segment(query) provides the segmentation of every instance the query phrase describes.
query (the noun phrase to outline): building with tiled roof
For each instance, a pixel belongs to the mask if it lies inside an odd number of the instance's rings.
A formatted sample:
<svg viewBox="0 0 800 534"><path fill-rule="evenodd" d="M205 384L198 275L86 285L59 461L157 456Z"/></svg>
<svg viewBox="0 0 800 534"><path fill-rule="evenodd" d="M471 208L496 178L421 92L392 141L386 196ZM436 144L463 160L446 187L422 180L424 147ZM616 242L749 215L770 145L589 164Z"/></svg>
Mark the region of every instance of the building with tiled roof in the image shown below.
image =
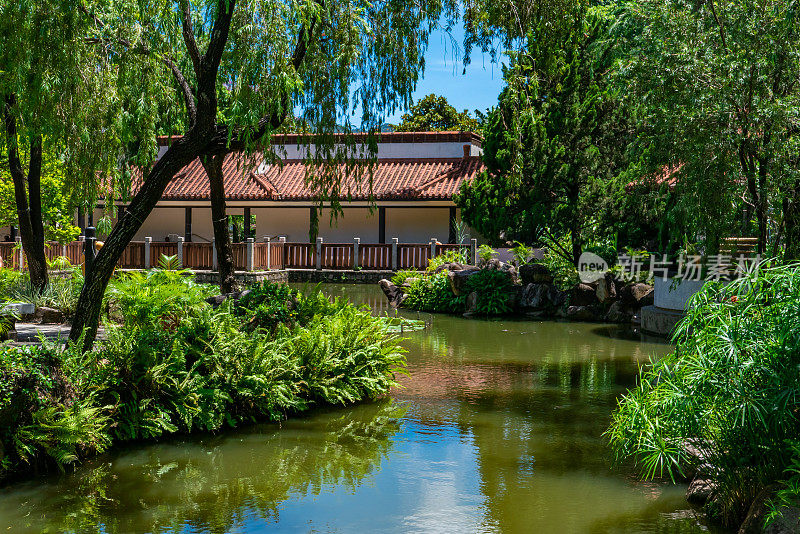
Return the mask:
<svg viewBox="0 0 800 534"><path fill-rule="evenodd" d="M325 207L319 217L319 236L326 242L350 242L358 236L365 243L390 242L394 236L402 242L427 242L433 237L445 242L454 240L454 223L460 218L453 200L462 183L473 178L481 169L481 138L475 134L458 132L395 132L381 134L377 146L377 158L371 168L371 188L367 168L361 169L362 177L345 179L342 184L342 215L331 223L329 210ZM302 158L309 145L298 135L284 135L273 139L273 157L265 159L262 154L246 157L240 154L227 155L223 168L228 215L248 215L256 220L251 232L256 239L286 237L288 241L308 241L312 215L321 194L308 185L306 178L309 168ZM134 239L141 240L149 236L158 242L178 235L193 241L211 241L213 237L210 207L210 190L208 178L200 161L195 160L181 170L167 187L161 199ZM162 155L171 140L160 139ZM134 193L138 183L134 180Z"/></svg>

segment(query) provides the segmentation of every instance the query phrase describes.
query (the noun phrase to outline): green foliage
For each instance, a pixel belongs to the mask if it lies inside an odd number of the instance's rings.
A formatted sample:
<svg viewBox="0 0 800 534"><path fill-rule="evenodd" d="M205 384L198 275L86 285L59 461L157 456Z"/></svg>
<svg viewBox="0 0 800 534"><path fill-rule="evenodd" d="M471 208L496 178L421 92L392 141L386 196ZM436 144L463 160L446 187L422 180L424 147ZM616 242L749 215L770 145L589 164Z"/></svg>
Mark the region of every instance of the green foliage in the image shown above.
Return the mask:
<svg viewBox="0 0 800 534"><path fill-rule="evenodd" d="M495 256L497 255L496 251L486 244L481 244L478 248L478 256L481 262L485 263L491 260Z"/></svg>
<svg viewBox="0 0 800 534"><path fill-rule="evenodd" d="M419 271L413 270L401 270L396 272L393 276L391 280L396 286L401 286L410 278L418 278L422 275Z"/></svg>
<svg viewBox="0 0 800 534"><path fill-rule="evenodd" d="M120 319L121 324L106 324L106 339L91 352L81 353L74 347L64 352L53 347L35 348L4 347L0 354L0 436L3 454L0 477L39 466L73 464L83 456L104 450L113 441L155 438L178 432L213 431L255 421L278 420L316 406L348 404L378 398L395 385L395 374L405 370L405 355L393 333L401 329L398 321L376 317L339 299L330 300L318 290L301 293L284 284L261 283L237 305L227 302L215 310L204 300L214 289L194 282L187 272L168 269L155 269L145 273L126 273L112 283L107 299L111 317ZM403 322L402 329L416 328L412 322ZM277 312L282 305L289 313Z"/></svg>
<svg viewBox="0 0 800 534"><path fill-rule="evenodd" d="M555 34L545 18L529 27L525 50L512 54L510 67L504 70L505 86L495 109L491 110L484 129L484 162L487 169L463 186L456 201L466 222L495 244L516 239L531 243L548 236L554 240L570 235L574 250L560 251L576 263L583 243L592 236L589 230L595 218L597 204L608 184L624 166L628 127L617 96L610 87L613 58L608 33L612 20L603 8L587 9L576 3L564 16L564 24L570 26Z"/></svg>
<svg viewBox="0 0 800 534"><path fill-rule="evenodd" d="M71 265L63 258L54 261L52 265L59 268L60 273L50 277L48 285L42 290L37 289L32 286L28 272L21 272L10 269L0 268L0 299L6 301L23 302L30 303L37 307L48 307L57 309L63 312L66 317L71 317L75 312L78 299L83 282L83 277L79 268Z"/></svg>
<svg viewBox="0 0 800 534"><path fill-rule="evenodd" d="M427 272L431 273L443 265L449 263L468 264L469 257L469 253L467 249L460 250L449 250L429 260L428 263Z"/></svg>
<svg viewBox="0 0 800 534"><path fill-rule="evenodd" d="M109 440L105 430L109 420L90 397L80 398L67 376L64 362L71 356L52 345L16 347L5 346L0 349L0 446L0 479L21 468L32 469L54 465L61 467L77 460L80 456L103 451L109 446Z"/></svg>
<svg viewBox="0 0 800 534"><path fill-rule="evenodd" d="M517 267L520 267L530 262L533 254L533 248L529 247L518 241L516 241L514 246L511 250L512 257L514 262Z"/></svg>
<svg viewBox="0 0 800 534"><path fill-rule="evenodd" d="M769 235L774 247L782 235L797 257L800 174L796 156L800 142L796 119L800 103L797 81L800 71L800 43L795 3L778 0L751 3L728 0L711 3L647 0L623 4L614 37L626 49L620 65L618 83L638 118L640 132L631 148L635 163L629 181L654 183L654 197L643 203L661 203L665 221L671 233L672 245L679 245L684 233L698 237L712 250L722 236L745 235L760 237L764 246ZM665 196L664 185L675 187L672 195Z"/></svg>
<svg viewBox="0 0 800 534"><path fill-rule="evenodd" d="M475 118L471 117L468 111L459 112L447 102L445 97L428 94L410 108L409 112L403 115L400 124L396 127L396 131L457 131L474 132L479 130L479 123Z"/></svg>
<svg viewBox="0 0 800 534"><path fill-rule="evenodd" d="M502 315L512 311L512 287L507 273L494 269L482 269L468 278L462 295L456 296L453 292L446 272L435 273L431 272L426 273L413 282L405 291L406 297L402 305L411 309L422 311L444 313L464 313L466 309L466 296L475 291L478 296L475 312L482 315Z"/></svg>
<svg viewBox="0 0 800 534"><path fill-rule="evenodd" d="M641 370L639 385L622 398L615 412L608 435L618 458L633 457L640 463L647 478L678 475L690 469L697 470L699 478L710 479L717 485L708 510L726 524L738 525L755 496L766 487L781 480L787 480L782 498L799 499L796 469L797 448L795 441L800 430L800 329L800 265L767 268L724 286L718 283L708 283L692 300L686 318L679 324L674 340L677 345L675 352ZM705 458L701 461L686 453L686 443L692 443Z"/></svg>

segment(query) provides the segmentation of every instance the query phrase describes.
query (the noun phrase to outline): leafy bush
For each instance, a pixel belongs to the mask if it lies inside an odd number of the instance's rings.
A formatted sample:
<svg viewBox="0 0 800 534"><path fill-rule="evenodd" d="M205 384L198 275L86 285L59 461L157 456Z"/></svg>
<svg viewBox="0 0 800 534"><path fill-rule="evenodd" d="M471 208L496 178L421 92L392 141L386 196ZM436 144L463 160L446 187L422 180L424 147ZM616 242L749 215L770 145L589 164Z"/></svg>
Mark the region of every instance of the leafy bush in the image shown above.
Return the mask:
<svg viewBox="0 0 800 534"><path fill-rule="evenodd" d="M83 276L78 268L69 264L65 258L58 258L50 265L57 268L62 272L50 275L48 287L41 291L32 287L28 273L0 267L0 298L6 301L25 302L33 304L37 307L49 307L61 310L68 318L74 314L83 281Z"/></svg>
<svg viewBox="0 0 800 534"><path fill-rule="evenodd" d="M110 443L105 431L108 421L101 409L94 405L91 395L79 396L64 367L65 353L53 346L12 347L7 345L0 349L0 479L15 471L26 468L30 470L44 468L53 465L62 466L77 460L80 456L105 450Z"/></svg>
<svg viewBox="0 0 800 534"><path fill-rule="evenodd" d="M687 316L680 324L674 337L677 347L673 353L640 371L640 384L620 401L608 434L618 457L632 457L642 464L645 477L674 476L695 469L698 477L712 480L715 488L708 510L725 524L734 525L740 522L757 493L777 481L786 480L780 499L799 499L797 436L800 429L800 265L768 268L724 286L710 282L693 298ZM686 442L690 442L703 454L704 462L686 453Z"/></svg>
<svg viewBox="0 0 800 534"><path fill-rule="evenodd" d="M400 270L395 273L391 280L394 284L398 286L402 286L409 278L418 278L422 275L419 271L413 270Z"/></svg>
<svg viewBox="0 0 800 534"><path fill-rule="evenodd" d="M106 324L106 337L90 352L8 348L0 356L0 437L2 441L0 475L41 463L71 464L85 454L103 450L113 441L155 438L177 432L215 431L253 421L277 420L319 405L351 403L383 396L395 383L395 374L405 370L404 352L394 335L397 325L337 299L330 300L317 290L304 295L283 285L266 283L258 285L247 300L258 311L228 302L214 310L204 299L214 289L196 283L184 272L157 268L151 272L127 274L113 282L106 301L113 317L120 318L120 324ZM277 314L272 306L285 306L297 315L286 320L274 321Z"/></svg>
<svg viewBox="0 0 800 534"><path fill-rule="evenodd" d="M502 271L491 269L483 269L468 278L463 294L457 297L453 292L447 274L443 272L432 274L426 274L411 284L406 291L406 298L402 304L410 309L429 312L450 313L464 313L466 309L466 296L473 291L479 295L475 312L485 315L502 315L512 311L511 300L512 287L508 275Z"/></svg>
<svg viewBox="0 0 800 534"><path fill-rule="evenodd" d="M468 249L462 249L460 250L449 250L429 260L427 272L435 272L437 268L445 264L450 263L469 264L469 254Z"/></svg>
<svg viewBox="0 0 800 534"><path fill-rule="evenodd" d="M478 247L478 257L480 258L481 262L485 263L491 260L493 256L494 256L498 253L488 245L483 244Z"/></svg>
<svg viewBox="0 0 800 534"><path fill-rule="evenodd" d="M513 258L513 262L518 268L530 262L533 254L533 248L529 247L518 241L515 241L515 246L511 249L511 253Z"/></svg>

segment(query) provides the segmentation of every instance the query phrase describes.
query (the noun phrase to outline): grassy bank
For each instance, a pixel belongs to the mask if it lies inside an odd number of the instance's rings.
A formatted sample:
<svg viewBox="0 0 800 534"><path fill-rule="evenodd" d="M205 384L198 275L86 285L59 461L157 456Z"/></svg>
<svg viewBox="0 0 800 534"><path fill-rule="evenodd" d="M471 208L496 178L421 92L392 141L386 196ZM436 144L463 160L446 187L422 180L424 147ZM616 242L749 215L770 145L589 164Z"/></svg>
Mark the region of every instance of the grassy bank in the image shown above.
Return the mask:
<svg viewBox="0 0 800 534"><path fill-rule="evenodd" d="M216 309L204 300L215 291L212 287L196 284L187 273L159 268L150 272L127 274L114 281L106 297L107 338L88 353L52 346L16 348L5 345L0 354L0 479L19 473L65 467L124 440L156 439L167 434L216 431L257 421L274 421L303 412L315 406L343 405L380 397L393 386L395 373L404 371L405 358L388 320L376 317L341 300L330 300L317 291L303 294L283 286L264 282L237 303L228 300Z"/></svg>

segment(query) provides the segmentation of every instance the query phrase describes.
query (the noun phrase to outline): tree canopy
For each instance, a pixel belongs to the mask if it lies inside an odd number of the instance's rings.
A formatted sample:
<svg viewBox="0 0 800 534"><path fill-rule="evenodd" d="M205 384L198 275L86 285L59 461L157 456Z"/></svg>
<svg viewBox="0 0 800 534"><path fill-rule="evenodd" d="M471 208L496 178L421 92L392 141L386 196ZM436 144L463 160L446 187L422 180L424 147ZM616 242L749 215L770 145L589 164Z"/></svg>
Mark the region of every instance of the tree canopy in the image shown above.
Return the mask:
<svg viewBox="0 0 800 534"><path fill-rule="evenodd" d="M400 124L396 127L396 131L479 131L479 126L478 120L471 116L468 110L460 112L450 105L445 97L429 94L420 100L410 108L409 112L403 115Z"/></svg>
<svg viewBox="0 0 800 534"><path fill-rule="evenodd" d="M530 243L546 239L569 260L576 262L586 238L587 228L596 223L597 204L607 182L617 174L625 159L624 152L627 142L627 124L620 112L617 98L610 86L608 74L613 60L608 39L609 17L604 9L577 7L566 13L571 23L559 39L548 41L539 38L536 27L529 33L525 50L512 56L512 65L504 70L506 86L500 96L498 104L489 114L485 128L484 161L487 169L470 183L463 186L457 200L465 220L493 242L517 240ZM571 247L560 244L562 235L571 238Z"/></svg>

